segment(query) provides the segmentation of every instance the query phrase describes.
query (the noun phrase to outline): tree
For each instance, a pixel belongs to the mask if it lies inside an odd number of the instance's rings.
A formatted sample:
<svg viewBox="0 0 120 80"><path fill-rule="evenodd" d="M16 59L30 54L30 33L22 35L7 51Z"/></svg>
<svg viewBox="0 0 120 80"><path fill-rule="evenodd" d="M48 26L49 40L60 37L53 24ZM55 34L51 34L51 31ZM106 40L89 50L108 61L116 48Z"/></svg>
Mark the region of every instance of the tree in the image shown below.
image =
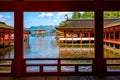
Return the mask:
<svg viewBox="0 0 120 80"><path fill-rule="evenodd" d="M58 24L62 27L65 26L67 21L65 21L67 20L63 21L60 23Z"/></svg>
<svg viewBox="0 0 120 80"><path fill-rule="evenodd" d="M56 30L55 29L51 30L50 33L53 33L51 34L56 33Z"/></svg>
<svg viewBox="0 0 120 80"><path fill-rule="evenodd" d="M104 18L119 18L120 16L120 12L118 11L105 11L104 14Z"/></svg>
<svg viewBox="0 0 120 80"><path fill-rule="evenodd" d="M79 12L74 12L72 15L72 19L80 18L81 17L81 13Z"/></svg>

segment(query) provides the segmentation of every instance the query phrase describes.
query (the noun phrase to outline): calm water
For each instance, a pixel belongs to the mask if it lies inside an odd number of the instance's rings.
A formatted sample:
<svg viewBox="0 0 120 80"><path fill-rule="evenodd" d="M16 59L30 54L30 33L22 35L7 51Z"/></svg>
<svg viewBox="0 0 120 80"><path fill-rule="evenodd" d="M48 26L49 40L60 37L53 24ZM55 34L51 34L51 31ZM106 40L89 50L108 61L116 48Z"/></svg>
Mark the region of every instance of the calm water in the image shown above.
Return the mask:
<svg viewBox="0 0 120 80"><path fill-rule="evenodd" d="M33 37L31 36L29 40L29 42L25 42L24 45L24 58L94 58L94 48L86 47L69 47L65 46L65 47L58 46L56 41L55 36L45 36L44 38L38 37L40 38ZM14 58L14 46L10 46L12 47L0 48L0 58ZM120 54L118 53L113 52L105 49L104 51L105 57L110 58L110 57L113 58L120 58Z"/></svg>
<svg viewBox="0 0 120 80"><path fill-rule="evenodd" d="M38 37L40 38L33 37L31 36L29 40L29 41L24 43L24 58L94 58L94 48L88 47L80 47L80 45L75 47L71 46L73 47L67 47L70 45L64 45L64 47L62 46L58 46L56 41L55 36L45 36L44 38ZM0 48L0 57L1 59L14 58L14 46L10 46L12 47ZM111 52L111 51L105 49L104 52L104 56L107 58L120 58L120 53ZM56 61L50 61L52 62L48 61L32 61L27 63L56 63ZM90 61L85 60L83 61L75 61L75 62L71 60L69 61L62 61L66 63L67 63L71 62L69 63L84 62L92 62ZM29 70L33 69L38 70L38 68L37 67L33 68L34 67L30 67L26 68ZM119 63L120 61L120 60L118 61L107 61L110 62L115 62ZM110 67L108 68L116 69L116 67ZM52 68L50 67L50 69L56 69L58 69L54 67ZM89 67L85 67L91 69L91 67L87 66ZM47 66L46 69L49 69ZM120 67L117 68L120 69ZM64 66L63 68L65 68Z"/></svg>
<svg viewBox="0 0 120 80"><path fill-rule="evenodd" d="M39 37L39 38L34 37L30 37L30 43L25 43L24 57L27 58L58 58L59 57L59 53L57 44L54 36L48 36L43 38Z"/></svg>

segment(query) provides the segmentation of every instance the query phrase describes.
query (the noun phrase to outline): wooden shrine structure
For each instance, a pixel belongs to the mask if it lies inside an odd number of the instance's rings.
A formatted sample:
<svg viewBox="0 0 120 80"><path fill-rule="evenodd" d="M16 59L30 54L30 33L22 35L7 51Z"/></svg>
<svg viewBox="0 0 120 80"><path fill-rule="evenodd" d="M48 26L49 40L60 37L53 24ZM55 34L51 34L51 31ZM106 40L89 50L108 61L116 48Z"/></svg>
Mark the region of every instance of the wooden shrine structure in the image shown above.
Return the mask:
<svg viewBox="0 0 120 80"><path fill-rule="evenodd" d="M10 26L3 22L0 22L0 45L4 47L6 45L11 45L9 44L14 43L14 34L15 36L14 31L14 27L12 26ZM30 31L28 30L24 30L24 41L28 40L29 38Z"/></svg>
<svg viewBox="0 0 120 80"><path fill-rule="evenodd" d="M103 33L104 43L106 45L114 48L118 48L119 50L120 46L120 20L117 20L105 26L104 27L104 35Z"/></svg>
<svg viewBox="0 0 120 80"><path fill-rule="evenodd" d="M44 37L45 30L35 30L36 36L37 37L39 37L39 33L41 33L41 36Z"/></svg>
<svg viewBox="0 0 120 80"><path fill-rule="evenodd" d="M94 30L95 32L94 28L95 24L94 26L94 19L67 19L67 20L64 26L60 26L56 28L58 31L63 32L63 36L57 36L57 40L60 42L76 42L79 43L77 42L82 43L94 43ZM117 18L113 18L115 19L104 19L104 24L105 28L108 24L110 24L115 21L119 19Z"/></svg>

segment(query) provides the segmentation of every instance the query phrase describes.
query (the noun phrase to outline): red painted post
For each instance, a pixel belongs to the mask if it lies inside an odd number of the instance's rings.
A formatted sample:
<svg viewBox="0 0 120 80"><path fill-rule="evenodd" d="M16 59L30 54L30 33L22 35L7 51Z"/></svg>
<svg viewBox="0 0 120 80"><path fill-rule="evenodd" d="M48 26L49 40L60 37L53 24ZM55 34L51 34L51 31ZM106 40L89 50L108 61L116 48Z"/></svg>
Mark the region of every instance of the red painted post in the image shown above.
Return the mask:
<svg viewBox="0 0 120 80"><path fill-rule="evenodd" d="M110 32L108 32L109 38L108 36L109 39L107 40L110 40L110 35L111 37Z"/></svg>
<svg viewBox="0 0 120 80"><path fill-rule="evenodd" d="M57 71L60 75L61 71L61 60L60 59L56 60L58 61L57 66Z"/></svg>
<svg viewBox="0 0 120 80"><path fill-rule="evenodd" d="M93 66L92 70L93 68L93 73L96 75L100 76L104 76L104 75L106 72L106 63L104 59L103 48L103 11L100 9L96 9L95 14L95 57L93 61Z"/></svg>
<svg viewBox="0 0 120 80"><path fill-rule="evenodd" d="M120 40L120 29L119 31L119 42Z"/></svg>
<svg viewBox="0 0 120 80"><path fill-rule="evenodd" d="M64 32L64 38L66 38L66 32Z"/></svg>
<svg viewBox="0 0 120 80"><path fill-rule="evenodd" d="M21 7L20 9L20 5L19 7L17 3L15 8L14 15L15 19L14 22L15 20L14 24L15 22L14 28L15 30L14 35L15 33L14 37L15 36L14 40L15 42L14 41L15 45L14 62L14 68L13 66L14 70L13 73L14 71L14 76L18 77L23 75L24 73L24 71L22 70L25 65L26 64L22 64L24 63L23 56L23 32L24 34L23 27L23 12Z"/></svg>
<svg viewBox="0 0 120 80"><path fill-rule="evenodd" d="M10 29L8 35L9 33L9 37L8 36L9 40L8 38L9 43L11 43L11 39L10 38L11 38L11 34Z"/></svg>
<svg viewBox="0 0 120 80"><path fill-rule="evenodd" d="M104 38L106 41L106 30L104 33Z"/></svg>
<svg viewBox="0 0 120 80"><path fill-rule="evenodd" d="M115 37L116 39L115 35L115 31L113 31L113 38L114 42L116 40Z"/></svg>
<svg viewBox="0 0 120 80"><path fill-rule="evenodd" d="M2 38L3 38L2 42L4 43L5 39L5 29L3 29L3 33Z"/></svg>

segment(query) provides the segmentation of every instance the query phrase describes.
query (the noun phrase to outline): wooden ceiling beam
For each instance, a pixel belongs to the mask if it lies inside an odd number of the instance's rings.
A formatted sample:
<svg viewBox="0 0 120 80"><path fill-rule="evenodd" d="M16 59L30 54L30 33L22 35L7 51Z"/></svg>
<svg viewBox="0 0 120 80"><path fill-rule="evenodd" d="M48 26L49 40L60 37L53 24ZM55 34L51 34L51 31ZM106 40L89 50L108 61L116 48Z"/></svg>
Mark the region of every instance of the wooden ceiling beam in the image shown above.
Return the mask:
<svg viewBox="0 0 120 80"><path fill-rule="evenodd" d="M27 12L36 11L62 11L60 12L65 11L94 11L98 9L102 9L104 11L120 11L120 6L119 8L120 1L22 1L24 2L20 1L13 1L7 2L9 1L3 2L4 1L0 2L0 11L14 11L16 7L18 7L22 8L23 11L29 11Z"/></svg>

